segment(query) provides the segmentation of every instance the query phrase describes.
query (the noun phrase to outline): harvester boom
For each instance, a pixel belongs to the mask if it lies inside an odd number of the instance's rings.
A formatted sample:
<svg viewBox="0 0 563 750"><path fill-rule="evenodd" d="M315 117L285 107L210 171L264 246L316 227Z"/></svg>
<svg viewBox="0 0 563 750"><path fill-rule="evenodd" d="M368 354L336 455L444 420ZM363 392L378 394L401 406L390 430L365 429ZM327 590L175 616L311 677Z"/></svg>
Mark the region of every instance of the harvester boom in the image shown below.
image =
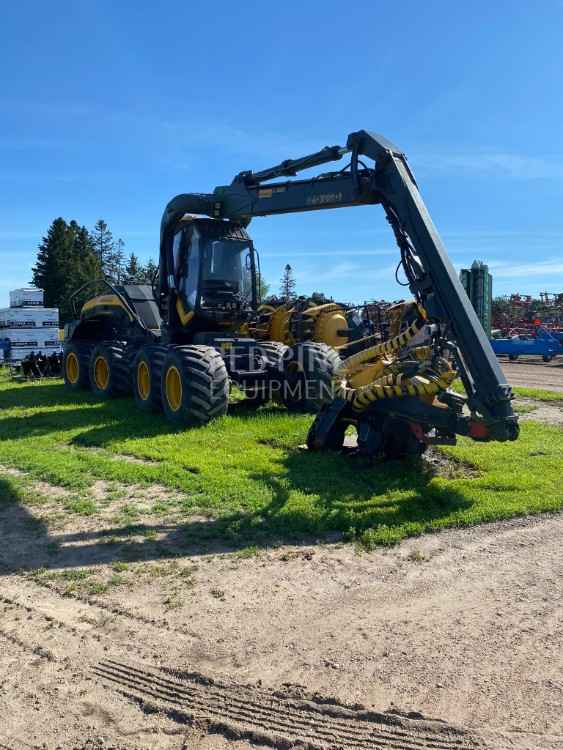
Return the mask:
<svg viewBox="0 0 563 750"><path fill-rule="evenodd" d="M422 198L404 153L382 136L362 130L348 135L346 147L331 146L305 157L285 161L274 167L257 172L246 171L238 174L230 185L217 187L212 194L180 194L167 205L162 221L162 241L165 246L166 232L184 213L202 213L217 219L228 219L246 226L254 217L382 203L400 249L402 265L412 293L428 313L431 320L446 325L457 345L458 366L467 392L469 407L486 418L488 438L504 440L515 438L519 429L511 407L511 391L472 306L465 293ZM273 178L290 175L317 165L338 160L348 152L351 156L350 167L302 180L268 182ZM374 166L365 166L360 157L373 160Z"/></svg>

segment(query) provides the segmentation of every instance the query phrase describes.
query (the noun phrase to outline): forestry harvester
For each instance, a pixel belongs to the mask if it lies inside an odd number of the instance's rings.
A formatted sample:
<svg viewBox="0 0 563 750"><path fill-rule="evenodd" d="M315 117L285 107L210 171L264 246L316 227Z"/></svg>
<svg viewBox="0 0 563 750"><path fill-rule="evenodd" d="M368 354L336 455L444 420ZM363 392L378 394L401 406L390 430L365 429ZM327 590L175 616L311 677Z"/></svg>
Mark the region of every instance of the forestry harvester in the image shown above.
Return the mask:
<svg viewBox="0 0 563 750"><path fill-rule="evenodd" d="M161 223L159 275L153 289L149 286L113 286L84 304L79 319L68 325L64 357L64 380L70 388L89 386L101 397L131 390L140 409L162 409L171 421L199 425L227 412L230 379L253 398L273 384L287 406L320 410L307 440L311 449L340 449L348 424L356 426L360 450L371 455L401 455L419 452L429 443L453 443L458 433L479 440L515 440L519 429L511 405L512 393L428 213L404 154L384 137L361 130L348 136L346 147L332 146L259 172L241 171L228 186L216 187L212 194L181 194L167 203ZM303 341L298 334L289 348L284 332L263 341L258 310L259 258L247 229L253 217L381 204L399 247L400 262L415 301L399 308L395 334L385 342L365 340L343 361L331 345L345 344L346 317L336 307L315 311L303 321L313 340ZM300 180L278 179L295 176L299 171L340 159L349 153L348 167ZM456 395L447 387L459 374L467 396Z"/></svg>

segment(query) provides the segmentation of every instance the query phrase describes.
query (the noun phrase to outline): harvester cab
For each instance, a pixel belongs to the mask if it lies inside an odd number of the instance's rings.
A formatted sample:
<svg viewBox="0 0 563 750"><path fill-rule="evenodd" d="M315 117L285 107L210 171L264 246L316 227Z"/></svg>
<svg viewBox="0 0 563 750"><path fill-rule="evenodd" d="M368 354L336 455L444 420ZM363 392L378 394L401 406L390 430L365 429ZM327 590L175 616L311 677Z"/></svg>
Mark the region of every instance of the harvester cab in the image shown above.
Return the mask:
<svg viewBox="0 0 563 750"><path fill-rule="evenodd" d="M232 222L202 218L186 215L179 220L173 234L168 234L160 259L160 278L167 281L161 285L176 296L175 314L170 316L169 329L186 328L190 325L189 337L193 336L196 330L222 330L237 331L254 313L257 306L257 256L250 238L244 228Z"/></svg>

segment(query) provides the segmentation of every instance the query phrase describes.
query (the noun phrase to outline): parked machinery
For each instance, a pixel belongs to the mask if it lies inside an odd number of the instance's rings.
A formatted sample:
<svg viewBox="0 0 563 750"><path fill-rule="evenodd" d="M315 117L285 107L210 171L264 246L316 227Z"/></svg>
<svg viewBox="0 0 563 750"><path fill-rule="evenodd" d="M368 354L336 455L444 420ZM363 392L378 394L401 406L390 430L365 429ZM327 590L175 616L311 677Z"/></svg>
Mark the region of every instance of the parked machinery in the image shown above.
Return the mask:
<svg viewBox="0 0 563 750"><path fill-rule="evenodd" d="M80 320L68 327L65 351L65 381L74 388L89 380L95 392L106 395L126 387L132 377L136 401L143 408L157 408L161 404L169 418L189 424L203 422L226 411L229 377L248 392L262 387L272 370L283 371L283 385L314 385L313 396L307 397L307 388L297 397L317 406L328 400L312 427L309 444L312 449L337 447L345 425L355 422L365 453L399 455L423 448L428 442L453 442L457 433L481 440L514 440L519 428L511 407L511 391L425 207L404 154L385 138L363 130L349 135L346 147L337 146L257 172L241 172L229 186L217 187L212 194L177 195L166 207L161 224L160 270L154 296L148 288L124 287L85 304ZM401 316L408 327L389 341L369 347L341 363L334 349L314 341L297 344L286 363L282 344L238 335L245 318L250 322L257 305L257 255L246 229L253 217L381 203L399 248L402 266L416 304ZM350 153L349 167L302 180L270 182L276 178L296 175L299 171L342 158ZM468 397L452 394L447 387L454 371L460 374ZM407 349L423 324L427 341L425 352ZM361 377L355 367L373 364ZM336 378L336 393L324 386ZM382 360L383 370L374 361L384 355L393 355Z"/></svg>
<svg viewBox="0 0 563 750"><path fill-rule="evenodd" d="M230 381L235 382L256 406L273 395L293 410L317 411L330 390L333 374L340 360L336 351L323 344L306 342L292 348L274 341L259 341L240 332L254 313L256 277L252 247L249 241L225 237L209 240L209 233L215 229L213 220L190 218L182 220L175 238L181 253L175 282L184 289L172 302L172 295L155 295L149 286L114 286L102 281L108 293L95 296L82 307L80 318L67 326L64 356L64 376L66 385L73 389L90 387L97 396L105 398L133 392L138 407L146 411L162 410L172 422L189 425L202 424L227 412ZM215 222L224 232L226 222ZM307 370L297 364L306 360ZM184 268L189 270L189 288Z"/></svg>
<svg viewBox="0 0 563 750"><path fill-rule="evenodd" d="M249 328L258 339L278 341L291 346L304 341L323 343L340 350L346 348L349 343L365 336L373 330L373 326L359 315L360 308L333 302L318 304L304 297L293 301L261 305L258 309L256 318Z"/></svg>
<svg viewBox="0 0 563 750"><path fill-rule="evenodd" d="M563 355L563 342L557 332L549 330L542 326L538 326L531 332L525 332L491 339L491 344L494 352L500 356L506 356L512 361L516 361L519 356L540 356L547 363L557 356Z"/></svg>

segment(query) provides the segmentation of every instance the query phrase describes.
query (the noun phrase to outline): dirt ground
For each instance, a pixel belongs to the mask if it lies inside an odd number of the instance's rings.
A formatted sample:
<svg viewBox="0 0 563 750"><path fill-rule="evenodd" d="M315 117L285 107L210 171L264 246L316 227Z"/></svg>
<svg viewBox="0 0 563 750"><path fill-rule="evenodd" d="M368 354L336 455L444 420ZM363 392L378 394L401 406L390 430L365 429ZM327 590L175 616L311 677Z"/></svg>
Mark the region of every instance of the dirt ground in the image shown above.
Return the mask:
<svg viewBox="0 0 563 750"><path fill-rule="evenodd" d="M0 738L5 747L86 748L246 748L248 742L271 747L348 748L563 748L563 557L561 553L563 514L446 532L408 541L391 550L360 554L349 545L321 545L271 550L245 559L230 554L194 555L181 561L191 570L185 585L176 577L150 577L101 595L73 595L50 580L16 571L3 576L0 592ZM8 564L9 553L3 548L2 563Z"/></svg>
<svg viewBox="0 0 563 750"><path fill-rule="evenodd" d="M559 391L563 392L563 357L558 357L549 363L544 363L540 357L524 357L515 362L511 362L506 358L499 359L501 366L507 377L509 383L514 386L522 386Z"/></svg>
<svg viewBox="0 0 563 750"><path fill-rule="evenodd" d="M38 518L19 505L8 504L0 515L0 749L41 748L48 750L247 750L251 747L310 750L387 748L444 750L474 748L563 749L563 513L444 532L406 541L396 548L366 553L339 542L241 552L224 549L195 549L182 557L118 566L114 544L104 537L99 518L71 521L60 534L37 537ZM522 417L562 424L562 405L524 401L519 403L530 408ZM88 565L112 585L98 591L79 575ZM561 369L547 366L547 381L523 384L563 389ZM512 384L520 371L536 365L515 363L505 367ZM147 502L146 490L130 501Z"/></svg>

